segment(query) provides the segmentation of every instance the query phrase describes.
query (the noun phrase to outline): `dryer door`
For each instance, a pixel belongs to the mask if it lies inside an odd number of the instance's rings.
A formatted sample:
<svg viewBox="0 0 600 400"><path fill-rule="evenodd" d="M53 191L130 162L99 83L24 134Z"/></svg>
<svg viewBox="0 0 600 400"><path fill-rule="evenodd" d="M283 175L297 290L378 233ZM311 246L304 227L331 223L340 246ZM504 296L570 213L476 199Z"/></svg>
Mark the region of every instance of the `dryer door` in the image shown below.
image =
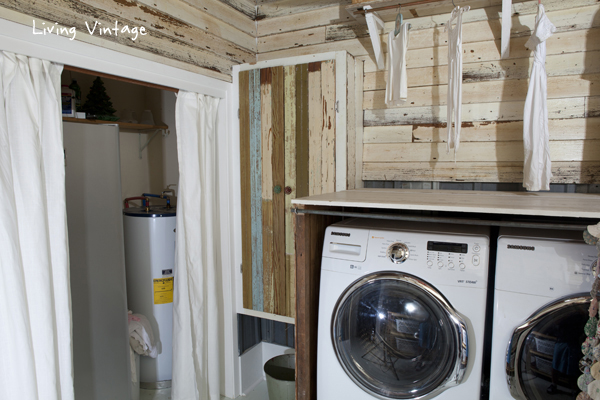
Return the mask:
<svg viewBox="0 0 600 400"><path fill-rule="evenodd" d="M333 311L331 331L334 350L343 369L356 384L368 393L382 399L424 399L433 397L449 387L460 383L466 369L468 342L466 324L441 293L425 281L409 274L387 271L364 276L348 287L338 301Z"/></svg>
<svg viewBox="0 0 600 400"><path fill-rule="evenodd" d="M584 356L581 352L582 344L586 338L584 327L589 318L588 310L591 299L589 294L581 293L559 299L548 304L538 310L520 326L515 329L508 344L506 364L507 381L512 395L515 399L527 400L540 399L575 399L578 393L577 379L581 373L579 369L579 360Z"/></svg>

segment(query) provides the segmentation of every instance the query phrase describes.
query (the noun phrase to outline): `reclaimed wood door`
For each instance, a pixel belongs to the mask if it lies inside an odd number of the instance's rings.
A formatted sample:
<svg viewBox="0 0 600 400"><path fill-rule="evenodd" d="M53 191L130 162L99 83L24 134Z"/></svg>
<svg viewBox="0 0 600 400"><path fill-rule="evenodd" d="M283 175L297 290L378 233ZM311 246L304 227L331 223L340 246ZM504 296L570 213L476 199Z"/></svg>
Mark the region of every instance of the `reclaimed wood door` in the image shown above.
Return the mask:
<svg viewBox="0 0 600 400"><path fill-rule="evenodd" d="M271 67L239 72L240 111L240 159L242 210L242 242L243 308L295 318L295 263L294 220L291 215L291 199L300 197L336 191L336 60L329 60L296 65Z"/></svg>

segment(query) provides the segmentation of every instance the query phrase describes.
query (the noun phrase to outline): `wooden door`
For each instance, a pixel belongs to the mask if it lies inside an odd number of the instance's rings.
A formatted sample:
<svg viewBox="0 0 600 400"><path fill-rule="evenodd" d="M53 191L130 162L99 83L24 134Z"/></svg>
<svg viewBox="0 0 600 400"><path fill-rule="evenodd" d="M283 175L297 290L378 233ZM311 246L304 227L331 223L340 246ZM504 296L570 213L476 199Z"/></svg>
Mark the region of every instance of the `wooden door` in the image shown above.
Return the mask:
<svg viewBox="0 0 600 400"><path fill-rule="evenodd" d="M291 199L335 191L336 185L336 107L336 81L335 60L330 60L297 65L272 67L239 72L240 94L240 161L242 205L242 244L243 308L295 318L295 262L294 221L291 215Z"/></svg>

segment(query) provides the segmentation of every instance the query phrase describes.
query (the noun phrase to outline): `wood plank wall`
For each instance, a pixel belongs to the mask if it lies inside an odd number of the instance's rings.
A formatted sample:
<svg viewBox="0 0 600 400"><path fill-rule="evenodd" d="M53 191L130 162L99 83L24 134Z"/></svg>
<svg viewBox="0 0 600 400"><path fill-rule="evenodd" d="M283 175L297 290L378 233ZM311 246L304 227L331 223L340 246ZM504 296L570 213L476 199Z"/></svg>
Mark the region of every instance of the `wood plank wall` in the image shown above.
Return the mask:
<svg viewBox="0 0 600 400"><path fill-rule="evenodd" d="M453 5L448 1L401 12L411 25L408 55L408 103L400 108L387 108L384 101L386 72L376 70L366 24L356 21L345 12L344 5L326 7L290 15L280 15L258 21L258 60L344 49L364 62L363 123L364 127L362 175L363 180L421 181L521 182L523 153L522 134L523 109L533 54L524 47L535 21L537 1L513 1L513 9L510 59L500 60L501 0L459 0L454 3L472 6L463 18L463 96L461 146L456 156L446 153L447 32L443 31ZM547 42L548 104L553 183L597 183L600 172L600 5L597 0L543 0L547 14L558 30ZM387 46L387 33L393 29L395 14L382 14L386 24L382 38L384 50Z"/></svg>
<svg viewBox="0 0 600 400"><path fill-rule="evenodd" d="M296 285L294 227L295 221L291 214L291 199L335 191L335 131L336 119L334 107L335 99L335 61L329 60L306 64L258 69L240 72L240 163L242 202L242 250L243 302L244 308L284 316L294 317Z"/></svg>
<svg viewBox="0 0 600 400"><path fill-rule="evenodd" d="M0 0L0 18L41 29L52 26L76 28L75 40L87 42L121 52L226 81L232 81L232 65L256 61L256 4L251 0L86 0L79 1L65 0L42 1L29 0ZM119 28L126 25L131 28L144 26L148 35L139 35L134 42L129 34L99 34L97 30L90 36L86 22L92 28L97 20L99 27L114 28L116 21ZM73 34L64 34L70 38Z"/></svg>

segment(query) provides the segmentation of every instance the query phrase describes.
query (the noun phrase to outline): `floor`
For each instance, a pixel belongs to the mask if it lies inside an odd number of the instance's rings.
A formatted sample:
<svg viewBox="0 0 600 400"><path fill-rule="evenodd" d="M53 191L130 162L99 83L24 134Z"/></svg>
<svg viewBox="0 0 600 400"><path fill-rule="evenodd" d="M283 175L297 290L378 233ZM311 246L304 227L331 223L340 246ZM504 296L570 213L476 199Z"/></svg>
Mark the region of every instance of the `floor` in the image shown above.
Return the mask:
<svg viewBox="0 0 600 400"><path fill-rule="evenodd" d="M171 400L171 388L167 389L159 390L148 390L140 389L140 400ZM240 396L235 400L268 400L268 397L266 381L264 381L256 386L253 391L246 396ZM221 400L230 400L227 398L222 396Z"/></svg>

